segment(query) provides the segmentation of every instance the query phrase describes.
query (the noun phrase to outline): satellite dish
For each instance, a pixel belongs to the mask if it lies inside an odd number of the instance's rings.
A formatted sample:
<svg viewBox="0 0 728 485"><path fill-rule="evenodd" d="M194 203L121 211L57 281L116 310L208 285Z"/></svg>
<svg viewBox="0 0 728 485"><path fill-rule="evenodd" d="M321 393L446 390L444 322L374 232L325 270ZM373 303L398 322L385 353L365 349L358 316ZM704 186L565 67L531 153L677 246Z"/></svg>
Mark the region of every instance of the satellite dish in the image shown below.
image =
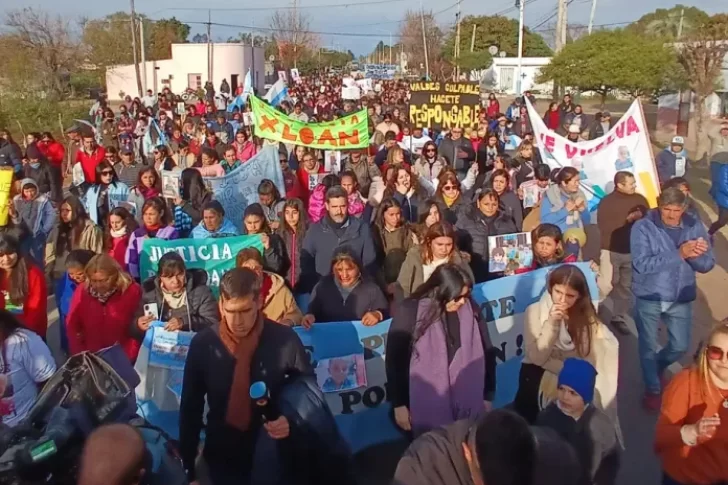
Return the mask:
<svg viewBox="0 0 728 485"><path fill-rule="evenodd" d="M275 60L275 56L274 55L270 55L269 57L269 61L272 62Z"/></svg>
<svg viewBox="0 0 728 485"><path fill-rule="evenodd" d="M495 56L498 52L499 50L498 46L493 45L488 48L488 51L491 56Z"/></svg>

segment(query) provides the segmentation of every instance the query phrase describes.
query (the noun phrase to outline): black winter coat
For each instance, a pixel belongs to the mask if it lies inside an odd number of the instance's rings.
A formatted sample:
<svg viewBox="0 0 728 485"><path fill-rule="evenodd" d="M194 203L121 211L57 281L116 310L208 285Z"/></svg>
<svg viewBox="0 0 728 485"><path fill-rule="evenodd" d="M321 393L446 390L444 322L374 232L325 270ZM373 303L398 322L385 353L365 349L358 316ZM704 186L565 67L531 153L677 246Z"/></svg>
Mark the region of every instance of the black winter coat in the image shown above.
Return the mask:
<svg viewBox="0 0 728 485"><path fill-rule="evenodd" d="M449 207L447 205L441 195L435 195L434 199L440 210L442 217L442 219L454 226L462 215L463 212L468 210L469 202L470 200L466 193L461 193L457 200Z"/></svg>
<svg viewBox="0 0 728 485"><path fill-rule="evenodd" d="M45 161L41 161L38 168L34 168L28 163L23 165L24 177L31 178L37 182L39 193L48 195L49 199L54 202L58 202L62 201L63 197L62 189L57 175L53 170L50 164Z"/></svg>
<svg viewBox="0 0 728 485"><path fill-rule="evenodd" d="M377 311L381 312L384 320L389 317L389 304L382 290L374 281L364 277L348 296L346 300L344 300L337 286L333 275L328 275L320 280L313 290L307 313L314 315L317 323L338 322L354 320L361 320L364 314L371 311Z"/></svg>
<svg viewBox="0 0 728 485"><path fill-rule="evenodd" d="M206 271L199 269L187 269L186 274L187 305L174 311L165 303L160 285L159 277L155 277L145 280L142 285L143 294L134 318L131 324L131 335L140 340L145 336L137 326L137 319L144 315L144 306L148 304L156 304L160 319L165 322L175 317L183 321L183 330L198 332L220 322L218 304L208 285L208 277Z"/></svg>
<svg viewBox="0 0 728 485"><path fill-rule="evenodd" d="M488 237L514 233L518 231L513 220L501 211L492 217L486 217L477 207L473 207L458 220L457 229L458 249L471 254L470 265L475 278L475 283L480 283L489 280L492 276L488 270L489 252Z"/></svg>

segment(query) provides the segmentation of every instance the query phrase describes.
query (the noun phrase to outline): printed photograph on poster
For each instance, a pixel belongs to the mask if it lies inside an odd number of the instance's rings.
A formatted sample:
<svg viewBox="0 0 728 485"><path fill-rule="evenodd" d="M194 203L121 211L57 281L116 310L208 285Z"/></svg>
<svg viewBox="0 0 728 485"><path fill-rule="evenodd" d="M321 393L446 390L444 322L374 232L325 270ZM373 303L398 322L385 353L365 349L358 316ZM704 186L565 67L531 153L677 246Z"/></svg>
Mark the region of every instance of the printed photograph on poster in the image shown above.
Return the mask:
<svg viewBox="0 0 728 485"><path fill-rule="evenodd" d="M177 332L167 331L160 327L155 327L153 337L149 359L149 365L152 366L174 369L184 369L184 366L189 348L194 332Z"/></svg>
<svg viewBox="0 0 728 485"><path fill-rule="evenodd" d="M319 387L324 392L335 392L349 390L367 386L366 370L363 353L320 360L315 370Z"/></svg>
<svg viewBox="0 0 728 485"><path fill-rule="evenodd" d="M324 154L325 167L325 171L330 173L337 174L341 171L341 151L325 151Z"/></svg>
<svg viewBox="0 0 728 485"><path fill-rule="evenodd" d="M491 273L502 272L510 272L520 269L530 267L533 261L533 255L531 243L531 232L518 233L488 237L489 257L489 270Z"/></svg>
<svg viewBox="0 0 728 485"><path fill-rule="evenodd" d="M543 195L548 188L543 188L539 187L535 181L528 181L521 185L523 196L523 208L529 208L533 207L540 202Z"/></svg>
<svg viewBox="0 0 728 485"><path fill-rule="evenodd" d="M299 83L301 82L301 79L299 71L297 68L293 68L289 71L291 71L291 77L294 82Z"/></svg>
<svg viewBox="0 0 728 485"><path fill-rule="evenodd" d="M252 112L243 112L242 115L243 120L243 124L248 127L250 127L254 126L254 116Z"/></svg>
<svg viewBox="0 0 728 485"><path fill-rule="evenodd" d="M321 173L319 174L309 174L308 177L308 183L309 191L313 191L316 186L320 183L321 183L323 179L329 173Z"/></svg>
<svg viewBox="0 0 728 485"><path fill-rule="evenodd" d="M278 78L286 83L288 82L287 74L285 70L279 70L278 73Z"/></svg>
<svg viewBox="0 0 728 485"><path fill-rule="evenodd" d="M164 198L175 199L180 197L179 177L178 173L170 171L161 171L162 185L162 194Z"/></svg>

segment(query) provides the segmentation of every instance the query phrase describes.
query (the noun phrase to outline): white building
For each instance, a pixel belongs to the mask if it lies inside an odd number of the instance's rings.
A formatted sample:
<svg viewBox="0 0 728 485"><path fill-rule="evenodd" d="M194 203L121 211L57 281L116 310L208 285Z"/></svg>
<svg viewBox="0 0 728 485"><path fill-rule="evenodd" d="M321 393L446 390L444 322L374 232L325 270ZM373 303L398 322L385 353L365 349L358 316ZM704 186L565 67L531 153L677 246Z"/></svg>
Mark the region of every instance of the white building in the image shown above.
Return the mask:
<svg viewBox="0 0 728 485"><path fill-rule="evenodd" d="M212 71L212 82L217 92L223 79L227 79L233 93L238 84L242 84L249 68L253 77L253 85L259 94L264 93L265 61L263 48L247 45L227 43L215 43L209 45L205 43L186 43L171 45L172 59L146 62L146 69L142 65L141 70L143 78L146 72L146 89L151 89L156 93L168 86L173 93L180 94L189 88L196 89L204 86L208 78L208 72ZM134 97L138 94L134 65L107 67L106 86L109 99L122 99L121 93Z"/></svg>
<svg viewBox="0 0 728 485"><path fill-rule="evenodd" d="M512 57L494 57L492 67L495 80L495 85L498 91L507 94L517 94L518 66L518 58ZM522 82L521 89L523 91L529 90L533 91L550 92L554 86L552 82L542 84L538 84L535 80L539 73L541 68L549 64L552 59L549 57L524 57L521 61Z"/></svg>

